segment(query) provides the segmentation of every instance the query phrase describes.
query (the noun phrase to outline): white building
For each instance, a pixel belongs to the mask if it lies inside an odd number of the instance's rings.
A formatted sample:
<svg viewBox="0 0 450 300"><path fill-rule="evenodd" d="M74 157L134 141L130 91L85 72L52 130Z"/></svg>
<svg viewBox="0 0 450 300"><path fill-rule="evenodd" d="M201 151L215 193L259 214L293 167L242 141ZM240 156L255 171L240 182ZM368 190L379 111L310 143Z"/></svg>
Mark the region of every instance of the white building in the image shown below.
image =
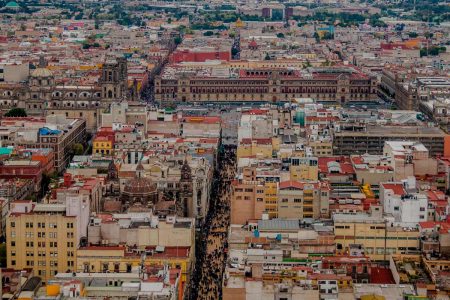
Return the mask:
<svg viewBox="0 0 450 300"><path fill-rule="evenodd" d="M427 221L428 211L428 200L427 195L414 192L408 192L412 186L412 180L410 180L409 185L405 182L383 183L380 184L380 200L383 205L384 211L386 214L390 214L393 218L391 222L394 226L411 227L416 227L419 222Z"/></svg>

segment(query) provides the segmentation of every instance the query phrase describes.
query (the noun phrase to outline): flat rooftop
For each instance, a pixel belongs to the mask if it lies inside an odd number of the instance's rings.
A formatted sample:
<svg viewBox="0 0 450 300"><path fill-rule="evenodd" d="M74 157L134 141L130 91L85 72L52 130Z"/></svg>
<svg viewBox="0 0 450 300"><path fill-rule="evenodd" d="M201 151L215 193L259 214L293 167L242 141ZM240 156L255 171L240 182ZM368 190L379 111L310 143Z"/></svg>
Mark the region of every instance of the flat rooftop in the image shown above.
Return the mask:
<svg viewBox="0 0 450 300"><path fill-rule="evenodd" d="M435 127L411 126L399 126L377 125L372 126L367 126L365 131L357 131L345 130L340 132L336 132L334 136L384 136L392 136L405 137L405 135L410 136L419 136L442 137L446 136L445 132L440 129L441 128Z"/></svg>
<svg viewBox="0 0 450 300"><path fill-rule="evenodd" d="M403 300L406 294L412 295L416 295L413 285L408 285L386 284L354 284L354 293L355 299L359 299L363 296L366 295L370 296L371 295L383 296L385 299L394 300Z"/></svg>

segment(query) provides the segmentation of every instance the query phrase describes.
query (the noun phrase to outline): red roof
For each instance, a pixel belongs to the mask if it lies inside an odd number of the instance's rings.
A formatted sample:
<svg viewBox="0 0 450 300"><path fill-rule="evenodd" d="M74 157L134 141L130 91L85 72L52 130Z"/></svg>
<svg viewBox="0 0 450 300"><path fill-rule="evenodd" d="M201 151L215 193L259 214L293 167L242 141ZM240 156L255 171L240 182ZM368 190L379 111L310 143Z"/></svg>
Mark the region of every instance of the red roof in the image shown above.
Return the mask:
<svg viewBox="0 0 450 300"><path fill-rule="evenodd" d="M395 281L391 272L389 268L373 267L371 268L370 281L370 282L374 284L395 284Z"/></svg>
<svg viewBox="0 0 450 300"><path fill-rule="evenodd" d="M299 189L303 189L303 184L297 181L293 181L292 180L288 181L280 182L279 187L280 189L293 188Z"/></svg>
<svg viewBox="0 0 450 300"><path fill-rule="evenodd" d="M395 195L402 195L406 194L406 193L402 184L400 183L382 183L382 185L384 188L385 189L389 189L393 191Z"/></svg>
<svg viewBox="0 0 450 300"><path fill-rule="evenodd" d="M249 47L253 47L254 48L258 46L257 42L253 39L249 44Z"/></svg>

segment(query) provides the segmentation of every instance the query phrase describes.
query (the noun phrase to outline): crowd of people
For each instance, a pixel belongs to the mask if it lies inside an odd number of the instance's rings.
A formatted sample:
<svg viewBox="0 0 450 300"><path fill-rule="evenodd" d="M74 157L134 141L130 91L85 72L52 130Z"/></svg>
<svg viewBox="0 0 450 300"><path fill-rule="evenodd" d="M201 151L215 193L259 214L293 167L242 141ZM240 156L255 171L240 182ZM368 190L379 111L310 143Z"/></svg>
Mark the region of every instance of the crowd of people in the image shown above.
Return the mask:
<svg viewBox="0 0 450 300"><path fill-rule="evenodd" d="M225 146L223 153L219 154L218 166L214 175L215 179L213 183L209 211L201 236L197 250L197 259L196 268L192 279L190 299L195 299L210 300L221 299L222 276L225 268L226 258L227 236L230 219L230 204L231 182L234 178L236 165L236 148L231 146Z"/></svg>

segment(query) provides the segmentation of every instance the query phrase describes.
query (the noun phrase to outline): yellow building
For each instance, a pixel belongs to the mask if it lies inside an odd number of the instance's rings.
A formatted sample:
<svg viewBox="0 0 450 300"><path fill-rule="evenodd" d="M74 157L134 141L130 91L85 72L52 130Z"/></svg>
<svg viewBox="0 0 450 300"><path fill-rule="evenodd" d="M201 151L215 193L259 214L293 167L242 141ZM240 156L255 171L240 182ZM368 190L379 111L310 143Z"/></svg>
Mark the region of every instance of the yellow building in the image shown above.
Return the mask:
<svg viewBox="0 0 450 300"><path fill-rule="evenodd" d="M167 265L171 268L177 268L181 269L181 282L183 290L189 280L193 265L195 254L190 247L164 247L160 246L154 247L148 247L144 250L133 249L122 246L89 246L87 247L79 248L77 252L77 272L88 273L90 272L95 273L131 273L133 269L139 268L143 266L156 266Z"/></svg>
<svg viewBox="0 0 450 300"><path fill-rule="evenodd" d="M317 157L323 157L332 156L333 154L333 146L331 141L324 141L319 140L315 141L310 141L308 145L312 150L313 155Z"/></svg>
<svg viewBox="0 0 450 300"><path fill-rule="evenodd" d="M101 137L96 137L93 142L93 154L112 155L114 151L113 148L114 147L112 138L110 138L103 136L99 136Z"/></svg>
<svg viewBox="0 0 450 300"><path fill-rule="evenodd" d="M279 143L277 138L266 138L264 139L243 139L239 145L237 151L237 159L244 157L272 158L273 153L279 148Z"/></svg>
<svg viewBox="0 0 450 300"><path fill-rule="evenodd" d="M335 240L337 251L343 253L348 250L351 244L357 244L362 245L365 254L373 260L388 260L391 254L405 254L414 249L419 250L419 230L413 229L387 226L386 221L379 215L360 213L362 214L337 214L333 215L334 225Z"/></svg>
<svg viewBox="0 0 450 300"><path fill-rule="evenodd" d="M85 226L83 230L82 224L88 224L89 216L89 206L88 201L70 199L71 211L66 210L66 204L37 204L30 201L16 201L11 204L11 212L7 219L6 225L7 239L7 267L19 270L26 268L32 268L35 275L39 276L45 281L50 279L59 272L75 271L76 265L76 254L79 243L80 237L87 235Z"/></svg>
<svg viewBox="0 0 450 300"><path fill-rule="evenodd" d="M271 218L277 218L278 216L278 195L277 197L278 189L278 184L275 182L265 182L264 187L264 198L265 210L268 214L270 219Z"/></svg>
<svg viewBox="0 0 450 300"><path fill-rule="evenodd" d="M295 180L299 181L303 180L318 181L318 161L317 157L291 157L291 162L289 167L291 180Z"/></svg>

